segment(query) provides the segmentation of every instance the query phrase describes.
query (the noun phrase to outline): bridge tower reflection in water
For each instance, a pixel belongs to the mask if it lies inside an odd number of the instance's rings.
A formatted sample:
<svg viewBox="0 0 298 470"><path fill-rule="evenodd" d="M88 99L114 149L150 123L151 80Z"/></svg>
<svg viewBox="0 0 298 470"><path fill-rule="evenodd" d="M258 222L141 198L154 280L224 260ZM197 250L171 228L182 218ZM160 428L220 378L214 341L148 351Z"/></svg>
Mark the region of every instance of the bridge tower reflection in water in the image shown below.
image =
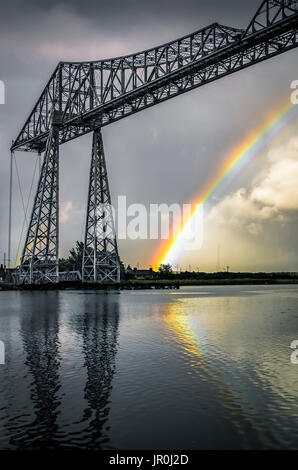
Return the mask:
<svg viewBox="0 0 298 470"><path fill-rule="evenodd" d="M87 401L88 405L83 414L83 421L88 420L88 433L87 448L92 449L98 449L109 441L108 431L107 428L110 409L110 399L112 388L112 382L115 371L115 359L117 351L117 342L119 322L119 313L118 296L112 294L101 296L86 296L86 305L82 328L84 364L87 370L87 377L84 397Z"/></svg>
<svg viewBox="0 0 298 470"><path fill-rule="evenodd" d="M57 419L60 412L61 398L61 381L59 373L61 362L59 336L59 294L54 292L50 294L45 293L41 294L38 303L39 308L36 310L36 296L32 295L32 311L24 313L21 324L21 334L25 356L24 365L29 368L30 376L30 396L33 410L32 415L32 421L24 427L21 439L16 439L12 438L13 444L20 448L25 448L48 449L55 448L59 431L58 426Z"/></svg>
<svg viewBox="0 0 298 470"><path fill-rule="evenodd" d="M30 415L26 424L22 425L22 432L10 429L10 444L16 449L45 449L72 448L99 449L107 444L109 440L107 425L109 417L109 408L113 377L115 372L115 358L117 351L117 341L119 318L119 308L117 295L89 295L84 299L83 308L75 313L75 323L69 322L75 333L81 335L81 341L76 343L76 348L81 349L76 357L83 357L84 370L80 370L79 380L86 383L77 389L84 393L75 391L75 404L71 409L71 414L67 417L68 425L60 428L58 424L66 421L60 417L64 413L68 413L62 403L70 399L64 389L62 371L69 372L69 356L64 360L61 344L64 339L61 333L59 317L66 312L60 306L59 292L41 293L40 309L37 311L32 297L32 312L24 315L21 324L21 334L25 356L24 364L30 374ZM77 441L76 432L78 422L81 430ZM83 393L79 397L76 393ZM81 405L87 402L87 406ZM74 313L69 311L70 316Z"/></svg>

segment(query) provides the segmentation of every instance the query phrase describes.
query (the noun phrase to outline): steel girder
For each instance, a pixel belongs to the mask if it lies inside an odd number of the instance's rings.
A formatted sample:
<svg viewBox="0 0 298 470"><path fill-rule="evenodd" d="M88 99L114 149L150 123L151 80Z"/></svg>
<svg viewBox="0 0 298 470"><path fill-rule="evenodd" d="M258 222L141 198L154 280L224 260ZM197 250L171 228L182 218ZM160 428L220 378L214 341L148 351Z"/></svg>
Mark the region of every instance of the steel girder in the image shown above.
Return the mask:
<svg viewBox="0 0 298 470"><path fill-rule="evenodd" d="M287 17L297 12L297 0L266 0L262 2L262 3L248 26L245 32L244 36L247 36L277 23L283 20Z"/></svg>
<svg viewBox="0 0 298 470"><path fill-rule="evenodd" d="M52 126L47 140L47 144L37 190L22 256L19 271L18 282L24 284L38 284L55 283L59 281L58 272L58 253L59 205L59 131L56 126Z"/></svg>
<svg viewBox="0 0 298 470"><path fill-rule="evenodd" d="M43 151L50 131L52 121L59 126L59 143L63 143L137 112L259 62L297 47L298 37L298 0L265 0L261 5L246 30L227 27L215 23L194 33L158 47L131 55L99 61L70 63L66 62L59 63L32 112L12 146L12 150Z"/></svg>
<svg viewBox="0 0 298 470"><path fill-rule="evenodd" d="M120 267L114 223L114 216L111 204L111 200L102 137L100 130L95 130L93 136L93 140L89 182L88 200L86 220L85 235L82 270L82 281L94 283L114 283L120 282Z"/></svg>

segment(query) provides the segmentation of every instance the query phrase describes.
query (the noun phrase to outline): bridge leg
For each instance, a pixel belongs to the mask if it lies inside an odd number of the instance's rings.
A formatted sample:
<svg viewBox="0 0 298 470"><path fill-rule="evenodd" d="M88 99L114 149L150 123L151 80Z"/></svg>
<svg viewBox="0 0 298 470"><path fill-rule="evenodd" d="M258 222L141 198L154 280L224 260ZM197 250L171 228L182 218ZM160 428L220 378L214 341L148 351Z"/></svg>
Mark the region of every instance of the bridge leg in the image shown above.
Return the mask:
<svg viewBox="0 0 298 470"><path fill-rule="evenodd" d="M20 266L20 277L19 282L27 284L37 284L56 283L59 279L58 252L59 208L59 200L58 196L59 184L59 131L57 127L52 126L48 138L42 166L39 181L25 243Z"/></svg>
<svg viewBox="0 0 298 470"><path fill-rule="evenodd" d="M120 282L120 266L114 222L107 172L102 139L101 129L94 131L93 138L92 153L89 182L88 202L86 222L82 272L82 281L93 283L115 283Z"/></svg>

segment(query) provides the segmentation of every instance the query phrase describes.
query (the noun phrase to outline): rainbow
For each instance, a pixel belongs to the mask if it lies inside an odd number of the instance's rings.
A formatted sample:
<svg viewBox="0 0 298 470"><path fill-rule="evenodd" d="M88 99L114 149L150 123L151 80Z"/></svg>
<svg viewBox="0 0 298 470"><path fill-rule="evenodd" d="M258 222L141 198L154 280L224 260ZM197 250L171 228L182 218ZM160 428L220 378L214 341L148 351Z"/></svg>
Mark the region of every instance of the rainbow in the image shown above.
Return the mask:
<svg viewBox="0 0 298 470"><path fill-rule="evenodd" d="M184 223L179 233L174 239L166 240L160 245L151 262L151 265L156 266L163 264L171 264L173 267L183 253L185 244L185 236L193 222L197 218L202 207L212 196L218 197L229 184L254 160L292 125L298 120L298 106L289 103L289 99L287 99L287 103L282 105L270 115L260 127L248 136L228 155L212 180L206 186L202 192L191 204L192 209L188 218Z"/></svg>

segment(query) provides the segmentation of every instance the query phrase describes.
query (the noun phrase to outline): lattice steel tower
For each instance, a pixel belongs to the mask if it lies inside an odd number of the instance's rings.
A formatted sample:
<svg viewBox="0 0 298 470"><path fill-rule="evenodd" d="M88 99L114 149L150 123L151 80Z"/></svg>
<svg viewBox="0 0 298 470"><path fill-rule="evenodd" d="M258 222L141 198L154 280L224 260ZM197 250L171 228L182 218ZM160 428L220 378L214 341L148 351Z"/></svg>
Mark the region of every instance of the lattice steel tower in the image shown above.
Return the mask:
<svg viewBox="0 0 298 470"><path fill-rule="evenodd" d="M27 284L34 284L58 282L59 271L58 262L58 255L59 239L58 235L59 227L59 144L58 140L59 130L55 125L52 125L48 138L43 163L28 230L20 265L20 282Z"/></svg>
<svg viewBox="0 0 298 470"><path fill-rule="evenodd" d="M82 277L83 282L101 282L105 283L116 282L120 282L120 266L115 231L113 214L104 152L102 136L100 130L96 130L93 134L92 156L90 170L88 200L83 258Z"/></svg>

